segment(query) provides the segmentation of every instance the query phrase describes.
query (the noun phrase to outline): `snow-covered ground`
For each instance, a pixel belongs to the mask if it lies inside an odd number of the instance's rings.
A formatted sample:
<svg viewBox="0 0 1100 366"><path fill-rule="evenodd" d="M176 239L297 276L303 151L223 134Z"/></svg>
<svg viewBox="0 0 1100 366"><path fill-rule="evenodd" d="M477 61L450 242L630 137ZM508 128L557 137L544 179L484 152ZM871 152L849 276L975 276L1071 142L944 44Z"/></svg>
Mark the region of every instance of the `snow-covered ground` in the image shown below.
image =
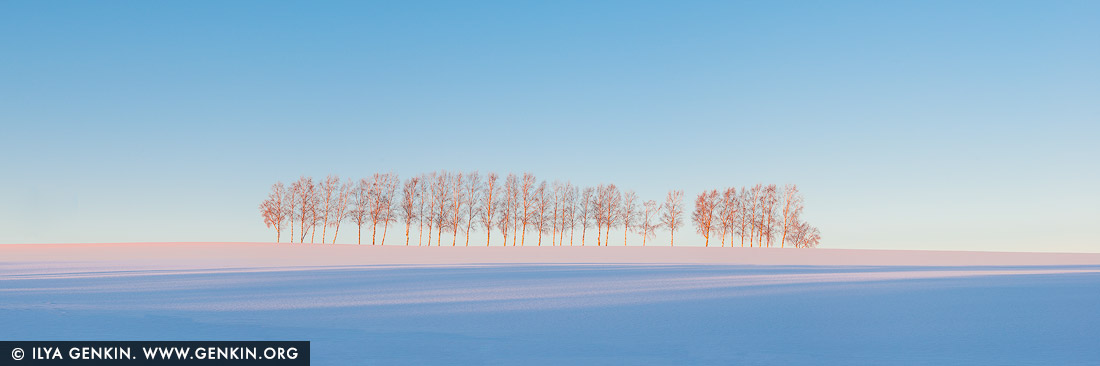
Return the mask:
<svg viewBox="0 0 1100 366"><path fill-rule="evenodd" d="M0 245L0 340L310 340L314 364L624 364L1003 365L1100 365L1100 254L1081 254L635 247L483 248L258 244L174 244Z"/></svg>

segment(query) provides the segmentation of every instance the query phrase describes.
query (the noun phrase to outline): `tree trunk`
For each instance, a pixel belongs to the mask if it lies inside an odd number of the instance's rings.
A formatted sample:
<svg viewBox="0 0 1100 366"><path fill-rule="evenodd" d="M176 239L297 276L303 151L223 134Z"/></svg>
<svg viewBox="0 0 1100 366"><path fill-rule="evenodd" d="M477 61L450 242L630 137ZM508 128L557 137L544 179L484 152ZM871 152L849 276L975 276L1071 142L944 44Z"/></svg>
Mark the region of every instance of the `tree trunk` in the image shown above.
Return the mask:
<svg viewBox="0 0 1100 366"><path fill-rule="evenodd" d="M332 244L335 244L335 242L337 239L339 228L340 226L338 221L337 223L334 231L334 235L333 239Z"/></svg>
<svg viewBox="0 0 1100 366"><path fill-rule="evenodd" d="M381 241L380 245L384 245L384 241L385 242L388 230L388 219L384 224L384 228L383 237Z"/></svg>
<svg viewBox="0 0 1100 366"><path fill-rule="evenodd" d="M564 222L563 222L560 228L559 233L558 245L560 246L564 246Z"/></svg>
<svg viewBox="0 0 1100 366"><path fill-rule="evenodd" d="M473 215L471 214L469 219L468 220L467 229L466 227L465 234L465 246L469 247L469 234L472 224L472 219Z"/></svg>

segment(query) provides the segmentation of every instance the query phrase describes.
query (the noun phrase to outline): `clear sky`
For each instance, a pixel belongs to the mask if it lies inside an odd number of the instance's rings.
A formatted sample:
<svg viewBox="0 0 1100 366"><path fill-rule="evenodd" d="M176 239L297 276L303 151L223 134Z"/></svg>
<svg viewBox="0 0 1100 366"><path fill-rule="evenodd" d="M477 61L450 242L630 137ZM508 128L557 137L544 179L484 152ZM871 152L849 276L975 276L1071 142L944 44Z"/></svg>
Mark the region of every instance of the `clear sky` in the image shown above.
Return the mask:
<svg viewBox="0 0 1100 366"><path fill-rule="evenodd" d="M1100 1L923 1L917 2L645 1L443 2L4 1L0 6L0 243L155 241L271 241L256 208L273 182L305 175L359 177L383 170L408 175L440 169L519 172L586 185L611 182L658 200L670 189L686 190L685 207L703 189L766 183L799 183L807 199L806 218L822 230L824 248L858 248L1100 252ZM688 227L677 243L703 243Z"/></svg>

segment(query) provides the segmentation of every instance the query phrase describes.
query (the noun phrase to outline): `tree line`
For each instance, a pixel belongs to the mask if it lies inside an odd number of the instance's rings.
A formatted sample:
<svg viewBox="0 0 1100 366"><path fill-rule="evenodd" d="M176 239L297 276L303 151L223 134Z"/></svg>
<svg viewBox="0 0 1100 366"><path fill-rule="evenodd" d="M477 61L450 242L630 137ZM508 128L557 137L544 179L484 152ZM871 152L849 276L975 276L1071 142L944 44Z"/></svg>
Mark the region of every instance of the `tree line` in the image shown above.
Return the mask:
<svg viewBox="0 0 1100 366"><path fill-rule="evenodd" d="M643 247L659 229L670 233L670 245L674 245L675 232L684 226L683 190L670 190L663 201L641 200L634 191L623 191L614 184L580 187L568 182L537 180L532 173L509 174L502 179L497 173L485 174L440 171L423 174L402 180L394 173L377 173L368 178L342 180L336 175L318 181L304 176L288 185L277 181L259 208L265 225L275 230L276 242L281 242L282 233L289 231L290 242L315 243L317 231L321 231L320 243L335 243L342 223L355 225L357 244L362 244L364 225L369 231L371 245L384 245L390 225L403 226L407 246L415 236L417 245L443 245L445 233L454 247L460 242L469 247L471 231L484 230L486 247L490 245L495 230L502 239L502 245L525 246L528 233L539 247L546 236L552 245L574 245L576 238L583 247L590 238L587 229L595 229L596 246L612 245L612 228L621 228L625 246L631 233L641 236ZM778 234L778 246L815 247L820 240L819 231L800 219L804 201L796 185L778 186L758 184L750 188L705 191L697 197L691 219L708 246L711 235L719 233L724 247L727 236L740 238L740 245L759 246L771 247ZM331 241L327 235L328 228L334 229Z"/></svg>

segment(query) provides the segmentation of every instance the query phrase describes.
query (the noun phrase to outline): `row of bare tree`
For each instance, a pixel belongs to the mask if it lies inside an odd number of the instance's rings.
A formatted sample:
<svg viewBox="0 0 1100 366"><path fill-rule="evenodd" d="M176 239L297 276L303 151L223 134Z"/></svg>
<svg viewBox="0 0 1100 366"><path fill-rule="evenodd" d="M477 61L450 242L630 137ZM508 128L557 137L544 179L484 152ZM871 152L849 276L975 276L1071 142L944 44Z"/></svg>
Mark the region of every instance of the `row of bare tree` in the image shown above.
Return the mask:
<svg viewBox="0 0 1100 366"><path fill-rule="evenodd" d="M730 246L733 246L734 235L740 239L740 246L744 248L746 236L750 247L771 247L774 239L779 235L779 246L783 247L787 244L797 248L816 247L821 239L819 230L800 219L804 206L804 200L796 185L790 184L780 189L774 184L766 185L758 184L749 188L742 187L739 191L734 186L721 191L716 189L699 194L696 199L692 219L698 233L705 238L705 246L709 246L709 240L713 234L720 233L721 245L725 246L727 233L731 236Z"/></svg>
<svg viewBox="0 0 1100 366"><path fill-rule="evenodd" d="M309 177L302 177L288 186L280 182L273 185L268 197L259 206L265 224L276 231L276 242L281 241L281 234L289 229L292 241L316 243L316 230L321 229L321 243L335 243L341 224L346 222L356 225L357 243L362 244L362 229L367 225L371 233L371 244L384 245L389 224L403 224L406 238L405 245L410 245L415 230L418 245L431 245L434 236L436 245L442 245L444 234L450 234L452 247L456 245L460 234L464 235L463 242L468 247L472 230L484 230L488 247L494 230L500 233L503 245L524 246L528 232L536 234L536 245L541 246L544 234L549 237L551 245L573 245L576 234L580 236L580 245L586 245L588 228L595 228L597 245L610 245L612 228L623 228L625 246L631 232L641 235L643 247L659 228L670 232L670 245L674 244L674 233L684 225L683 191L670 191L662 204L652 200L641 202L634 191L621 191L614 183L582 188L569 183L538 181L532 173L508 174L502 181L497 173L480 174L442 171L419 175L402 181L393 173L377 173L369 178L342 181L335 175L318 182ZM327 236L327 228L335 229L330 242ZM381 241L376 237L380 228L382 232Z"/></svg>

